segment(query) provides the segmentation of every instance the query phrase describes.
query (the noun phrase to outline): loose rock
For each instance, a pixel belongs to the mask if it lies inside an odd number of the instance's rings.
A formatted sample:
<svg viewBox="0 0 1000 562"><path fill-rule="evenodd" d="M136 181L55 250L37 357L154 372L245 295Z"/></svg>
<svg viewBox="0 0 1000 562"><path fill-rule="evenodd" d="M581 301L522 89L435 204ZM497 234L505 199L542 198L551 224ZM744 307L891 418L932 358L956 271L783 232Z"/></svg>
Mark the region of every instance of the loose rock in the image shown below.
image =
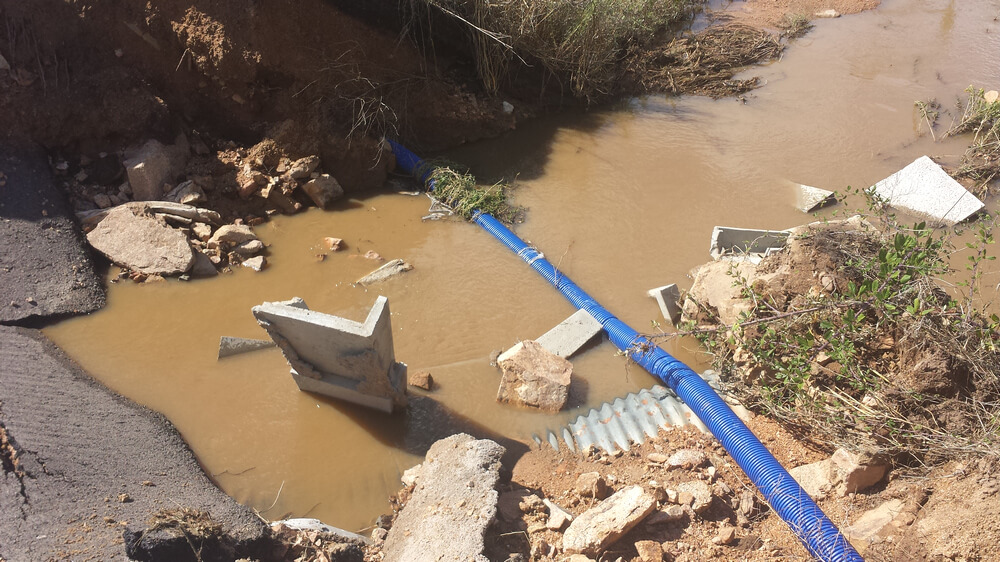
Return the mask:
<svg viewBox="0 0 1000 562"><path fill-rule="evenodd" d="M153 216L145 209L121 206L113 208L87 236L88 243L116 264L146 274L171 275L188 271L195 263L195 254L183 232L168 225L163 220Z"/></svg>
<svg viewBox="0 0 1000 562"><path fill-rule="evenodd" d="M343 240L339 238L331 237L324 237L324 244L327 249L331 251L339 251L343 244Z"/></svg>
<svg viewBox="0 0 1000 562"><path fill-rule="evenodd" d="M732 526L723 524L720 528L717 536L712 539L713 544L726 545L730 545L736 541L736 528Z"/></svg>
<svg viewBox="0 0 1000 562"><path fill-rule="evenodd" d="M563 548L568 553L579 553L595 555L619 539L655 509L655 499L643 490L642 486L630 486L619 491L577 517L570 525L563 537Z"/></svg>
<svg viewBox="0 0 1000 562"><path fill-rule="evenodd" d="M262 256L255 256L257 257L250 258L242 262L242 266L250 268L257 272L261 272L266 265L266 259Z"/></svg>
<svg viewBox="0 0 1000 562"><path fill-rule="evenodd" d="M548 500L543 500L544 505L549 509L549 517L546 523L546 527L551 530L557 531L561 531L573 520L573 516L568 512L558 505Z"/></svg>
<svg viewBox="0 0 1000 562"><path fill-rule="evenodd" d="M336 180L331 176L324 174L317 178L312 179L304 184L302 188L318 208L327 208L330 204L344 195L343 189Z"/></svg>
<svg viewBox="0 0 1000 562"><path fill-rule="evenodd" d="M500 361L499 365L502 371L502 377L496 401L553 412L561 411L567 400L572 374L572 363L549 352L532 340L524 340L522 349L510 358Z"/></svg>
<svg viewBox="0 0 1000 562"><path fill-rule="evenodd" d="M414 371L412 372L408 372L407 379L408 385L430 391L433 386L433 379L431 373L427 371Z"/></svg>
<svg viewBox="0 0 1000 562"><path fill-rule="evenodd" d="M597 499L604 499L609 493L609 488L603 477L597 472L588 472L580 475L575 484L575 488L578 494L583 497L593 497Z"/></svg>
<svg viewBox="0 0 1000 562"><path fill-rule="evenodd" d="M286 175L294 179L303 179L309 177L312 172L318 167L320 160L318 156L309 156L296 161L286 170Z"/></svg>
<svg viewBox="0 0 1000 562"><path fill-rule="evenodd" d="M663 550L661 544L658 542L650 540L643 540L635 543L634 545L639 557L642 562L663 562Z"/></svg>
<svg viewBox="0 0 1000 562"><path fill-rule="evenodd" d="M392 260L358 280L356 283L365 286L388 280L401 274L412 270L414 266L400 259Z"/></svg>
<svg viewBox="0 0 1000 562"><path fill-rule="evenodd" d="M704 453L700 451L692 449L682 449L677 451L667 459L665 464L671 468L681 468L688 469L699 468L708 463L708 459Z"/></svg>
<svg viewBox="0 0 1000 562"><path fill-rule="evenodd" d="M690 481L679 484L677 488L680 503L683 505L688 504L684 499L690 498L690 504L694 512L700 514L707 510L711 503L712 499L712 492L708 485L702 481Z"/></svg>
<svg viewBox="0 0 1000 562"><path fill-rule="evenodd" d="M250 226L244 225L225 225L221 227L212 235L207 244L208 248L232 247L253 240L257 240L257 237Z"/></svg>
<svg viewBox="0 0 1000 562"><path fill-rule="evenodd" d="M132 152L124 162L129 182L136 200L145 201L161 199L163 192L162 188L165 183L172 182L182 169L186 161L186 154L178 147L168 147L155 140L149 140L142 147Z"/></svg>
<svg viewBox="0 0 1000 562"><path fill-rule="evenodd" d="M246 258L259 253L264 250L264 244L259 240L255 239L239 244L231 250L242 258Z"/></svg>

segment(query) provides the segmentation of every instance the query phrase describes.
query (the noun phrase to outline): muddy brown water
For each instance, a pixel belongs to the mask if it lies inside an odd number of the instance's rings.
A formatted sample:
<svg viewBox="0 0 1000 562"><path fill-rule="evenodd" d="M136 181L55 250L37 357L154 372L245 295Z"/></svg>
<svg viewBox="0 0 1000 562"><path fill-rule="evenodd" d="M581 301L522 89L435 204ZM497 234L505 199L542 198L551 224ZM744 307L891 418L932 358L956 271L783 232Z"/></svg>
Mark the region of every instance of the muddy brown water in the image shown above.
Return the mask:
<svg viewBox="0 0 1000 562"><path fill-rule="evenodd" d="M565 423L596 404L655 383L646 372L627 365L606 340L574 358L575 376L570 409L554 416L499 406L494 399L500 374L487 363L491 351L541 334L573 312L571 306L518 259L476 226L454 221L422 222L428 199L387 193L345 203L340 209L278 218L257 230L269 247L269 268L259 275L246 270L204 281L113 285L105 311L52 326L45 332L99 380L120 393L166 415L176 425L205 468L226 492L272 519L288 515L316 517L347 529L362 529L388 508L386 497L397 489L401 471L416 463L432 440L456 429L526 442L532 433ZM925 153L955 163L969 139L932 140L914 110L913 101L936 98L955 116L954 103L967 85L1000 88L1000 1L886 1L874 12L819 22L810 34L794 42L781 61L753 70L768 83L742 101L649 97L611 109L533 122L504 138L456 150L450 156L473 166L479 176L520 174L516 201L530 210L517 231L609 309L643 332L662 318L646 290L670 282L689 287L688 271L706 260L713 225L784 229L809 220L793 207L792 181L830 189L870 186ZM298 391L279 352L273 349L216 361L219 336L265 337L250 315L250 307L263 301L303 297L312 309L360 320L379 294L389 296L397 357L414 369L430 369L439 387L430 395L417 391L410 412L389 418ZM365 290L351 283L379 265L361 256L370 249L389 259L403 257L416 268L401 278ZM698 368L706 360L692 344L675 342L667 349ZM345 238L347 249L317 261L325 235ZM995 298L995 272L984 296ZM952 117L944 114L938 137ZM742 2L717 6L740 10Z"/></svg>

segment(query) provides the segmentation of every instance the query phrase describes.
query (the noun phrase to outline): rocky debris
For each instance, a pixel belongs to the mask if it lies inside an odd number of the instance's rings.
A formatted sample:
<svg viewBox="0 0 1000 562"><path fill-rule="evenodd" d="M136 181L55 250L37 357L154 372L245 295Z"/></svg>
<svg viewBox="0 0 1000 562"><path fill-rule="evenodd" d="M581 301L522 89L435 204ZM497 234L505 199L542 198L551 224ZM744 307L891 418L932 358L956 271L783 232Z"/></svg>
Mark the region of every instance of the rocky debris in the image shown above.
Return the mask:
<svg viewBox="0 0 1000 562"><path fill-rule="evenodd" d="M699 480L680 483L677 487L678 499L678 503L683 506L690 506L695 513L700 514L704 513L710 506L713 498L712 490L706 482Z"/></svg>
<svg viewBox="0 0 1000 562"><path fill-rule="evenodd" d="M547 499L542 499L543 503L549 511L549 516L546 523L546 528L556 531L561 531L572 522L573 516L563 508Z"/></svg>
<svg viewBox="0 0 1000 562"><path fill-rule="evenodd" d="M302 185L303 190L315 204L318 208L326 209L330 204L344 195L343 189L333 177L326 174L323 174L316 178L309 181Z"/></svg>
<svg viewBox="0 0 1000 562"><path fill-rule="evenodd" d="M275 346L274 342L270 340L263 340L237 337L221 336L218 351L218 359L261 349L269 348Z"/></svg>
<svg viewBox="0 0 1000 562"><path fill-rule="evenodd" d="M927 495L925 491L905 501L900 499L891 499L864 513L848 526L842 527L842 533L862 554L872 545L903 530L915 522L923 504L927 500ZM921 534L927 536L927 532Z"/></svg>
<svg viewBox="0 0 1000 562"><path fill-rule="evenodd" d="M206 242L211 237L212 233L212 229L210 225L200 222L194 222L191 227L192 233L201 241Z"/></svg>
<svg viewBox="0 0 1000 562"><path fill-rule="evenodd" d="M239 244L233 247L231 251L241 258L247 258L259 253L264 250L264 245L259 239L254 239Z"/></svg>
<svg viewBox="0 0 1000 562"><path fill-rule="evenodd" d="M645 523L651 525L662 525L680 522L685 518L685 510L679 505L671 505L655 511L651 515L646 518ZM676 494L672 500L677 501Z"/></svg>
<svg viewBox="0 0 1000 562"><path fill-rule="evenodd" d="M207 209L166 201L137 201L122 204L121 206L136 210L151 212L162 217L190 223L196 221L203 223L218 224L221 220L219 213ZM77 212L76 216L85 227L91 226L101 221L111 211L108 209Z"/></svg>
<svg viewBox="0 0 1000 562"><path fill-rule="evenodd" d="M889 467L883 463L873 462L843 449L837 449L830 458L793 468L789 472L813 499L822 499L834 491L840 496L859 491L877 484L884 477Z"/></svg>
<svg viewBox="0 0 1000 562"><path fill-rule="evenodd" d="M189 272L191 276L196 278L213 277L218 275L218 271L210 257L201 251L195 251L195 261Z"/></svg>
<svg viewBox="0 0 1000 562"><path fill-rule="evenodd" d="M598 554L619 539L652 512L655 508L655 499L640 486L634 485L620 490L578 516L570 525L563 537L563 548L565 552L592 555Z"/></svg>
<svg viewBox="0 0 1000 562"><path fill-rule="evenodd" d="M207 247L211 249L221 248L225 249L258 239L251 226L231 224L220 227L210 238L207 243Z"/></svg>
<svg viewBox="0 0 1000 562"><path fill-rule="evenodd" d="M203 203L207 201L206 194L200 185L191 180L180 183L163 197L165 200L182 204L187 204L192 205L198 203Z"/></svg>
<svg viewBox="0 0 1000 562"><path fill-rule="evenodd" d="M503 374L497 397L499 402L534 408L550 412L556 412L562 409L568 399L568 390L572 376L572 363L549 352L536 342L531 340L524 340L522 349L511 357L498 362Z"/></svg>
<svg viewBox="0 0 1000 562"><path fill-rule="evenodd" d="M408 385L428 391L432 389L434 383L433 378L430 372L422 370L423 371L414 371L408 372L407 381Z"/></svg>
<svg viewBox="0 0 1000 562"><path fill-rule="evenodd" d="M362 256L366 259L377 261L382 261L384 258L379 254L373 250L369 250Z"/></svg>
<svg viewBox="0 0 1000 562"><path fill-rule="evenodd" d="M556 326L535 340L543 348L560 357L568 358L601 333L603 329L601 323L585 310L580 309ZM499 355L498 361L502 361L516 354L522 348L522 343L518 343Z"/></svg>
<svg viewBox="0 0 1000 562"><path fill-rule="evenodd" d="M492 441L476 439L466 434L457 434L432 444L421 469L419 480L409 501L396 518L383 547L384 561L389 562L420 562L424 561L487 562L487 558L483 555L485 531L496 515L498 494L495 487L499 478L500 460L506 449Z"/></svg>
<svg viewBox="0 0 1000 562"><path fill-rule="evenodd" d="M243 261L241 265L249 268L256 272L260 272L265 268L267 263L265 258L262 256L257 256Z"/></svg>
<svg viewBox="0 0 1000 562"><path fill-rule="evenodd" d="M320 160L318 156L313 155L298 160L291 164L284 174L293 179L303 179L307 178L316 170L320 163Z"/></svg>
<svg viewBox="0 0 1000 562"><path fill-rule="evenodd" d="M574 488L581 497L592 497L599 500L606 498L609 494L610 490L604 478L597 472L587 472L580 475L577 479Z"/></svg>
<svg viewBox="0 0 1000 562"><path fill-rule="evenodd" d="M645 540L634 543L634 546L639 556L641 562L663 562L663 548L659 542L650 540Z"/></svg>
<svg viewBox="0 0 1000 562"><path fill-rule="evenodd" d="M326 525L315 519L289 519L272 523L271 527L275 542L284 547L284 552L279 558L287 560L324 560L342 562L364 562L364 548L372 543L370 539L354 533Z"/></svg>
<svg viewBox="0 0 1000 562"><path fill-rule="evenodd" d="M325 237L323 240L324 246L329 250L333 252L339 251L342 247L344 243L343 239L332 237Z"/></svg>
<svg viewBox="0 0 1000 562"><path fill-rule="evenodd" d="M377 269L359 279L356 283L360 285L365 286L385 281L409 271L413 269L412 265L400 259L395 259L386 263Z"/></svg>
<svg viewBox="0 0 1000 562"><path fill-rule="evenodd" d="M647 455L647 459L650 463L663 465L668 460L668 456L662 453L658 452L654 452Z"/></svg>
<svg viewBox="0 0 1000 562"><path fill-rule="evenodd" d="M139 201L149 201L161 199L164 193L163 186L171 183L182 173L187 160L188 146L166 146L152 138L139 148L128 151L124 164L130 185L135 199Z"/></svg>
<svg viewBox="0 0 1000 562"><path fill-rule="evenodd" d="M736 527L724 523L719 529L718 535L712 539L713 544L726 545L730 545L737 541L736 531L737 532Z"/></svg>
<svg viewBox="0 0 1000 562"><path fill-rule="evenodd" d="M88 243L117 265L145 274L158 275L171 275L187 272L195 263L195 253L188 241L186 234L179 230L171 227L161 218L153 216L148 208L120 206L111 210L87 235Z"/></svg>
<svg viewBox="0 0 1000 562"><path fill-rule="evenodd" d="M689 469L700 468L708 464L708 458L703 452L692 449L682 449L677 451L673 454L665 461L665 465L670 468L678 468Z"/></svg>

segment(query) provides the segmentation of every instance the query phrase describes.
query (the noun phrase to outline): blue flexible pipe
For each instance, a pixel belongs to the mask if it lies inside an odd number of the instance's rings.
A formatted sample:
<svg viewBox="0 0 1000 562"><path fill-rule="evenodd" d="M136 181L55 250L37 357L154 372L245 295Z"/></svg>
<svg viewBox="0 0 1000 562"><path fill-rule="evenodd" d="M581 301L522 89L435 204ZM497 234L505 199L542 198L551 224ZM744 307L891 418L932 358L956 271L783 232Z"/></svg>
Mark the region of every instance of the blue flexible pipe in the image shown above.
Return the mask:
<svg viewBox="0 0 1000 562"><path fill-rule="evenodd" d="M601 323L609 338L620 350L627 351L632 359L675 391L707 427L760 491L768 503L787 524L812 555L821 560L834 562L863 561L861 557L819 507L723 400L699 375L613 315L557 269L534 248L524 242L495 218L486 213L477 213L472 219L516 254L564 295L575 307L585 310ZM409 174L422 174L421 180L426 182L429 174L421 159L397 142L389 141L400 169Z"/></svg>

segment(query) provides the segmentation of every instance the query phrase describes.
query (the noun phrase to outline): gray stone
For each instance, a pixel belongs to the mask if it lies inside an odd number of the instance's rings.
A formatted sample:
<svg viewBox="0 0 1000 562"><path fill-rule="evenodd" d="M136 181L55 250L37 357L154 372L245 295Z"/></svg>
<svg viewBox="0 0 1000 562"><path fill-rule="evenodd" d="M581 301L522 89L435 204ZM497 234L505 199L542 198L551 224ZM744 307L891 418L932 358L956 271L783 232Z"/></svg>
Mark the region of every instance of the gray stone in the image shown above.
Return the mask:
<svg viewBox="0 0 1000 562"><path fill-rule="evenodd" d="M483 552L485 531L496 516L498 495L495 487L499 479L500 460L506 449L492 441L475 439L468 434L458 434L436 442L427 453L420 480L407 504L399 514L389 533L382 550L385 562L488 562Z"/></svg>
<svg viewBox="0 0 1000 562"><path fill-rule="evenodd" d="M267 263L265 258L262 256L256 256L245 260L240 264L244 267L247 267L251 269L256 272L260 272L265 268Z"/></svg>
<svg viewBox="0 0 1000 562"><path fill-rule="evenodd" d="M499 361L502 377L497 397L498 402L506 403L534 408L550 412L557 412L566 404L573 367L568 361L549 352L536 342L526 339L521 350L509 358Z"/></svg>
<svg viewBox="0 0 1000 562"><path fill-rule="evenodd" d="M898 172L879 182L872 187L874 194L886 200L890 205L917 213L948 224L954 224L962 221L983 209L984 205L981 201L946 173L943 169L927 156L922 156Z"/></svg>
<svg viewBox="0 0 1000 562"><path fill-rule="evenodd" d="M668 320L674 327L680 323L682 312L680 304L680 292L676 284L667 285L652 289L647 292L647 295L655 299L664 318Z"/></svg>
<svg viewBox="0 0 1000 562"><path fill-rule="evenodd" d="M653 525L660 525L674 523L681 521L684 517L684 509L678 505L672 505L653 512L646 520L646 524Z"/></svg>
<svg viewBox="0 0 1000 562"><path fill-rule="evenodd" d="M162 198L164 184L173 182L174 178L181 172L186 162L186 154L176 147L166 146L155 140L149 140L137 150L133 150L123 162L135 200L142 201L158 200Z"/></svg>
<svg viewBox="0 0 1000 562"><path fill-rule="evenodd" d="M251 227L247 225L241 225L229 224L221 227L212 235L207 244L208 248L226 248L234 246L257 239L256 235Z"/></svg>
<svg viewBox="0 0 1000 562"><path fill-rule="evenodd" d="M151 215L148 209L120 205L111 210L87 235L87 242L117 265L148 274L171 275L188 271L195 263L195 252L191 247L184 232L169 226L162 220Z"/></svg>
<svg viewBox="0 0 1000 562"><path fill-rule="evenodd" d="M207 202L207 198L201 187L197 184L189 180L181 183L176 187L164 196L165 200L182 204L191 204Z"/></svg>
<svg viewBox="0 0 1000 562"><path fill-rule="evenodd" d="M731 260L758 262L765 256L784 248L789 235L789 231L779 231L748 229L720 226L716 226L713 230L710 248L710 254L714 260L726 259Z"/></svg>
<svg viewBox="0 0 1000 562"><path fill-rule="evenodd" d="M400 259L394 259L368 274L357 281L356 283L365 286L384 281L413 269L412 265Z"/></svg>
<svg viewBox="0 0 1000 562"><path fill-rule="evenodd" d="M93 199L94 203L99 207L103 209L111 207L113 202L109 196L100 192L99 194L95 195Z"/></svg>
<svg viewBox="0 0 1000 562"><path fill-rule="evenodd" d="M559 357L568 358L596 336L603 330L602 325L590 314L581 308L565 320L535 340L539 344L545 349ZM510 358L522 348L523 343L519 342L498 357L497 362Z"/></svg>
<svg viewBox="0 0 1000 562"><path fill-rule="evenodd" d="M796 208L805 213L810 213L835 201L835 196L834 192L814 187L801 184L796 184Z"/></svg>
<svg viewBox="0 0 1000 562"><path fill-rule="evenodd" d="M220 340L218 354L218 359L262 349L274 347L275 345L273 341L238 337L222 336Z"/></svg>
<svg viewBox="0 0 1000 562"><path fill-rule="evenodd" d="M318 156L310 156L294 161L285 174L294 179L303 179L309 177L312 172L319 166L320 160Z"/></svg>
<svg viewBox="0 0 1000 562"><path fill-rule="evenodd" d="M543 502L549 511L549 516L546 523L546 528L556 531L562 531L567 525L571 523L574 516L558 505L544 498Z"/></svg>
<svg viewBox="0 0 1000 562"><path fill-rule="evenodd" d="M700 451L692 449L682 449L677 451L667 459L665 464L671 468L684 468L686 469L699 468L708 463L708 459L704 453Z"/></svg>
<svg viewBox="0 0 1000 562"><path fill-rule="evenodd" d="M234 252L242 258L249 257L259 253L264 250L264 245L260 240L254 239L239 244L232 248L231 252Z"/></svg>
<svg viewBox="0 0 1000 562"><path fill-rule="evenodd" d="M695 480L682 483L677 486L678 497L686 494L691 496L691 501L690 506L694 512L700 514L707 510L712 501L712 492L708 484L702 481ZM688 502L681 501L682 505Z"/></svg>
<svg viewBox="0 0 1000 562"><path fill-rule="evenodd" d="M324 174L303 184L302 189L319 208L327 208L330 204L344 195L344 191L335 178L326 174Z"/></svg>
<svg viewBox="0 0 1000 562"><path fill-rule="evenodd" d="M624 488L580 515L570 525L563 537L563 547L565 552L592 555L598 554L619 539L652 512L655 508L655 499L638 485Z"/></svg>
<svg viewBox="0 0 1000 562"><path fill-rule="evenodd" d="M258 322L281 349L292 368L291 372L300 389L348 401L390 413L394 406L405 406L406 365L395 361L389 305L386 298L380 295L363 323L318 312L287 303L269 302L253 307L252 311Z"/></svg>

